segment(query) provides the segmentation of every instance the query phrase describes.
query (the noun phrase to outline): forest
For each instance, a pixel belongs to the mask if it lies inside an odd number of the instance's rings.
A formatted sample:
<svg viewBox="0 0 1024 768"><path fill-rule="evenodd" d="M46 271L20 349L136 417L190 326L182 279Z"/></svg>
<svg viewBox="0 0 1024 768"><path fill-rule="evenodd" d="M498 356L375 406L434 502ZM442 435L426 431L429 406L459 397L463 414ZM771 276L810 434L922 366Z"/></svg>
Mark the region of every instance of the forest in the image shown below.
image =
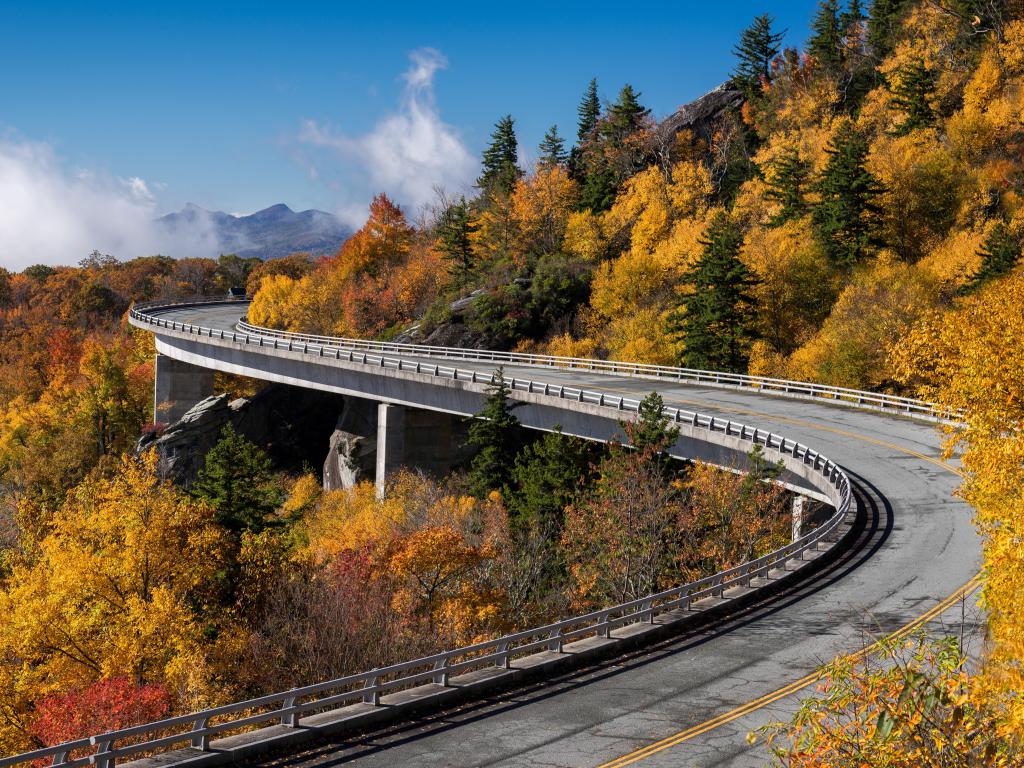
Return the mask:
<svg viewBox="0 0 1024 768"><path fill-rule="evenodd" d="M773 465L745 477L666 459L667 426L652 395L639 422L623 426L623 444L600 448L557 433L533 439L518 426L507 390L498 384L469 434L477 456L448 479L402 474L382 501L366 483L350 491L322 491L317 476L277 472L260 446L226 432L187 491L160 480L153 457L132 452L137 435L153 425L151 340L124 322L131 301L222 292L243 284L253 296L250 321L289 330L593 357L760 374L921 397L962 411L963 423L946 430L948 455L959 457L984 548L985 655L972 666L954 638L923 636L881 649L886 662L838 660L794 719L765 733L766 757L786 766L1017 765L1024 736L1024 350L1024 8L1014 0L876 0L869 6L823 0L801 51L785 47L770 15L757 16L735 42L730 105L699 130L665 131L630 83L604 98L596 80L584 87L571 142L552 125L531 168L522 168L513 115L498 118L472 195L440 195L430 209L407 212L382 192L372 201L365 225L332 256L298 254L274 261L143 258L123 262L95 252L75 268L32 267L19 274L0 273L0 615L11 617L0 626L0 748L4 753L350 672L649 592L747 559L788 537L786 493L770 483Z"/></svg>

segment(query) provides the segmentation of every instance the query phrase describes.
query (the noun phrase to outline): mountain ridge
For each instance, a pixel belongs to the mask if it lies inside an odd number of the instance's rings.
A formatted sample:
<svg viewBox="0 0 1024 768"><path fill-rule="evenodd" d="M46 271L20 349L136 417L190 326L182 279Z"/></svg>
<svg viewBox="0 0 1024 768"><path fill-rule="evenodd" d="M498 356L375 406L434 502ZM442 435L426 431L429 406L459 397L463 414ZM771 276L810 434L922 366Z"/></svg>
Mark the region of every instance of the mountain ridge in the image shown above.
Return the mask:
<svg viewBox="0 0 1024 768"><path fill-rule="evenodd" d="M334 253L353 231L332 214L314 208L296 212L284 203L278 203L245 216L238 216L219 211L210 211L192 203L187 203L181 210L159 217L155 222L172 236L185 231L203 231L209 234L221 253L234 253L242 257L279 258L295 252L310 252L315 256Z"/></svg>

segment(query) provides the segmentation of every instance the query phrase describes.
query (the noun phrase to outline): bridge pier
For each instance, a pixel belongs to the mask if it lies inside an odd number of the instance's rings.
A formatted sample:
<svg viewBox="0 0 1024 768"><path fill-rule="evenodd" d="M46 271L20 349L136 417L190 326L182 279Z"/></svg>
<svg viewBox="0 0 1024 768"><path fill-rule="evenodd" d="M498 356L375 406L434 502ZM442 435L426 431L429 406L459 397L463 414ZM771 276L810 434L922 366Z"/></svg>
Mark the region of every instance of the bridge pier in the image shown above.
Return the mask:
<svg viewBox="0 0 1024 768"><path fill-rule="evenodd" d="M436 476L443 476L460 460L467 458L464 430L460 430L461 418L448 413L411 408L397 405L381 403L377 407L376 469L375 484L378 498L383 498L389 480L402 466Z"/></svg>
<svg viewBox="0 0 1024 768"><path fill-rule="evenodd" d="M801 537L802 533L804 510L806 497L802 495L797 495L793 497L792 508L792 527L791 540L795 541Z"/></svg>
<svg viewBox="0 0 1024 768"><path fill-rule="evenodd" d="M197 366L157 353L155 361L153 422L171 424L178 421L188 410L202 400L214 394L214 373L212 369Z"/></svg>

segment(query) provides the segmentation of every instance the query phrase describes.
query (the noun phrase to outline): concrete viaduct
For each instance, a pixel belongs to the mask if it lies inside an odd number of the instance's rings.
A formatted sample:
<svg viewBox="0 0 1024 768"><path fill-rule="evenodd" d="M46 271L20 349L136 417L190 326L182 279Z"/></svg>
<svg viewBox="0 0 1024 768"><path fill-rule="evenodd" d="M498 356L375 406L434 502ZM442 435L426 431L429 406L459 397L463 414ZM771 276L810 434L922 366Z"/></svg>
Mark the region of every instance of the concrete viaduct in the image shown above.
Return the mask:
<svg viewBox="0 0 1024 768"><path fill-rule="evenodd" d="M952 495L960 481L957 466L942 459L936 422L950 416L917 401L796 383L649 366L395 345L285 334L240 323L247 306L239 301L135 308L130 322L155 334L157 353L156 399L169 421L212 391L212 370L370 399L378 403L378 484L413 453L425 434L444 430L444 419L478 413L488 382L499 363L523 406L516 413L526 426L608 441L644 394L657 389L682 432L672 454L742 469L753 443L784 462L787 486L836 507L828 535L803 537L775 558L649 599L564 623L489 644L364 674L307 691L292 691L245 704L244 712L273 707L260 732L218 738L217 717L240 717L241 706L165 721L159 734L178 726L185 734L146 743L178 751L135 761L144 765L210 764L259 759L261 749L287 750L289 765L327 764L354 759L366 766L543 765L763 765L768 753L744 740L748 731L792 711L819 663L862 647L869 638L935 621L968 626L981 550L968 507ZM0 761L0 768L40 757L71 768L91 762L103 768L135 759L139 749L118 746L151 737L140 728ZM340 714L322 711L324 701L351 702L351 692L304 706L300 702L338 690L354 691L362 697ZM357 738L338 724L346 718L388 723ZM92 753L84 762L73 760L75 747ZM434 425L414 432L410 423Z"/></svg>

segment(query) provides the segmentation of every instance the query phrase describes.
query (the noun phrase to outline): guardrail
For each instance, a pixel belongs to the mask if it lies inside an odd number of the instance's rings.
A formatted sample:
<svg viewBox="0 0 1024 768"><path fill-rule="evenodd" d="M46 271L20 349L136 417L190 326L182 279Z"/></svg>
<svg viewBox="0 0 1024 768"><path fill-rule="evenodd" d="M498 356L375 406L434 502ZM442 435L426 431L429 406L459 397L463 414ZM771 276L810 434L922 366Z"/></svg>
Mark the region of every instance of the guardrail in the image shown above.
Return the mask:
<svg viewBox="0 0 1024 768"><path fill-rule="evenodd" d="M852 491L848 476L831 460L803 444L777 434L728 420L668 407L664 412L672 422L734 437L753 446L758 444L811 468L818 479L817 485L833 502L835 513L821 526L781 548L736 567L643 598L448 651L320 683L116 731L0 759L0 768L49 759L54 766L112 768L117 760L182 745L209 752L211 737L267 723L298 728L303 717L361 702L378 708L383 694L430 683L447 687L450 676L486 668L510 669L514 661L538 652L561 653L565 644L590 637L616 640L615 630L641 623L654 624L657 617L671 611L685 611L704 598L720 596L733 587L749 586L753 578L764 577L831 539L851 509ZM239 333L166 320L144 311L147 307L132 307L131 318L138 323L232 343L283 350L358 364L408 371L470 383L491 383L495 375L377 355L336 344L293 338L266 338L265 334ZM516 378L510 380L511 389L613 409L617 412L637 413L640 401L587 390Z"/></svg>
<svg viewBox="0 0 1024 768"><path fill-rule="evenodd" d="M241 317L236 327L244 333L316 344L327 344L368 351L450 359L473 360L592 371L678 382L755 390L760 393L820 399L938 421L955 420L959 414L949 409L918 399L791 380L659 365L559 356L383 342L282 331L248 323Z"/></svg>

